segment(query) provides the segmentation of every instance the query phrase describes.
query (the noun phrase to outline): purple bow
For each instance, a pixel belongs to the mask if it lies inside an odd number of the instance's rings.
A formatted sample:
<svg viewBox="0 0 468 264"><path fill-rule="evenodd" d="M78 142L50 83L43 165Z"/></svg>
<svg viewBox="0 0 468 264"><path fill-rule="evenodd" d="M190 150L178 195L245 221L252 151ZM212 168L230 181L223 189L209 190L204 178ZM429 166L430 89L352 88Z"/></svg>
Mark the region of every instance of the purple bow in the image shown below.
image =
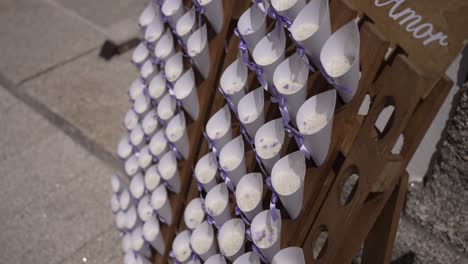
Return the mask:
<svg viewBox="0 0 468 264"><path fill-rule="evenodd" d="M198 20L198 26L200 29L202 20L202 15L205 14L205 10L204 7L202 7L198 1L199 0L192 0L193 6L195 11L198 12L199 15Z"/></svg>
<svg viewBox="0 0 468 264"><path fill-rule="evenodd" d="M331 76L329 75L328 74L323 66L323 65L320 64L319 67L322 74L324 76L328 83L335 87L337 90L342 92L346 94L351 94L352 92L352 90L350 88L337 84Z"/></svg>
<svg viewBox="0 0 468 264"><path fill-rule="evenodd" d="M145 39L146 40L143 40L144 43L147 48L148 49L152 51L155 49L155 46L150 42Z"/></svg>
<svg viewBox="0 0 468 264"><path fill-rule="evenodd" d="M268 16L275 20L279 21L284 27L288 28L291 26L292 22L286 17L281 15L271 6L270 6L267 11Z"/></svg>
<svg viewBox="0 0 468 264"><path fill-rule="evenodd" d="M150 58L153 65L158 66L160 67L158 68L164 68L165 61L164 63L164 61L160 59L155 56L153 56Z"/></svg>
<svg viewBox="0 0 468 264"><path fill-rule="evenodd" d="M313 74L316 70L309 62L307 58L306 53L304 47L299 44L294 38L291 33L290 36L290 38L296 47L296 51L303 62L309 69Z"/></svg>

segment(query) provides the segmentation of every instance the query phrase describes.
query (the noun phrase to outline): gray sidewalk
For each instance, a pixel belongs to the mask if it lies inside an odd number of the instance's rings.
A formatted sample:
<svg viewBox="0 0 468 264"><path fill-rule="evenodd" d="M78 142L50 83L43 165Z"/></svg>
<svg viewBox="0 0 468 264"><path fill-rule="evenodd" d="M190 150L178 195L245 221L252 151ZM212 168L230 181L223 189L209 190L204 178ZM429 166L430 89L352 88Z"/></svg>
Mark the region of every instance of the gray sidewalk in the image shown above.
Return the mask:
<svg viewBox="0 0 468 264"><path fill-rule="evenodd" d="M111 174L120 171L120 165L112 155L122 132L121 121L129 106L126 92L130 82L137 76L129 61L131 56L127 53L106 63L98 57L100 45L109 37L119 40L138 33L137 19L146 1L118 0L0 0L0 210L0 263L121 263L120 240L114 227L112 215L108 204L110 192L109 178Z"/></svg>

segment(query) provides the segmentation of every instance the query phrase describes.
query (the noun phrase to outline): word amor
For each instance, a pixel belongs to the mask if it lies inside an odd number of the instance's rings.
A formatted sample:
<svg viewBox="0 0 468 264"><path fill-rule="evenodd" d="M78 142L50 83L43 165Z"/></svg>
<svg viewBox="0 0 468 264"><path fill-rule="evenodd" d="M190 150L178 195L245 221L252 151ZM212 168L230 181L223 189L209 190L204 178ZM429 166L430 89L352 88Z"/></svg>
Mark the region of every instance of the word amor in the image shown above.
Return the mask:
<svg viewBox="0 0 468 264"><path fill-rule="evenodd" d="M434 33L434 28L433 24L429 23L422 23L423 17L417 14L414 10L410 8L406 8L400 11L396 10L407 0L375 0L373 4L377 7L381 7L393 4L389 12L389 17L396 21L400 20L399 23L402 26L406 24L406 31L412 33L413 37L417 39L424 39L423 44L426 45L436 41L442 46L447 46L448 42L447 40L448 36L441 32Z"/></svg>

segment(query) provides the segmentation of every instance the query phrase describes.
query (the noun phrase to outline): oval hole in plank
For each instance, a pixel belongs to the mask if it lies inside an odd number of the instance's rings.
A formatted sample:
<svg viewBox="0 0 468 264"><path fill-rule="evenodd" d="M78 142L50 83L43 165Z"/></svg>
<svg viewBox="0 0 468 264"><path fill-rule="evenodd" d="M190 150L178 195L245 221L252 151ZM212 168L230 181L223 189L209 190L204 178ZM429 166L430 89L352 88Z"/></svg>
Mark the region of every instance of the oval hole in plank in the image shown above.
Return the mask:
<svg viewBox="0 0 468 264"><path fill-rule="evenodd" d="M328 243L328 230L326 226L322 225L321 227L320 225L320 233L315 240L313 246L313 256L314 260L317 260L322 257L325 253Z"/></svg>
<svg viewBox="0 0 468 264"><path fill-rule="evenodd" d="M340 204L344 206L349 204L352 200L357 190L359 182L359 175L354 171L349 174L341 188L340 197Z"/></svg>
<svg viewBox="0 0 468 264"><path fill-rule="evenodd" d="M382 139L389 131L392 126L394 120L395 112L395 105L392 98L387 96L384 100L384 107L378 116L374 124L374 128L378 139Z"/></svg>

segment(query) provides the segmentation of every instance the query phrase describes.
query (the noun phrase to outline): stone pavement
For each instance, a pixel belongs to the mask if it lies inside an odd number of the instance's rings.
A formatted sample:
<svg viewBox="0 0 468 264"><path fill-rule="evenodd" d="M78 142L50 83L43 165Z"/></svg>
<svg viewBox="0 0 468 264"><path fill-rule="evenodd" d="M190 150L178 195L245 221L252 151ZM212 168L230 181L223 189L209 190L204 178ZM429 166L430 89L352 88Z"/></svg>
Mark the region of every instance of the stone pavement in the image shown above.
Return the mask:
<svg viewBox="0 0 468 264"><path fill-rule="evenodd" d="M0 0L0 176L0 257L0 263L42 263L46 264L77 263L121 263L120 239L114 227L112 215L109 207L110 175L122 170L113 153L122 132L121 120L129 106L126 94L129 84L137 75L129 62L130 56L129 52L108 62L98 58L99 49L105 39L120 40L138 35L137 17L148 1L141 0L107 0L103 1L87 0Z"/></svg>

